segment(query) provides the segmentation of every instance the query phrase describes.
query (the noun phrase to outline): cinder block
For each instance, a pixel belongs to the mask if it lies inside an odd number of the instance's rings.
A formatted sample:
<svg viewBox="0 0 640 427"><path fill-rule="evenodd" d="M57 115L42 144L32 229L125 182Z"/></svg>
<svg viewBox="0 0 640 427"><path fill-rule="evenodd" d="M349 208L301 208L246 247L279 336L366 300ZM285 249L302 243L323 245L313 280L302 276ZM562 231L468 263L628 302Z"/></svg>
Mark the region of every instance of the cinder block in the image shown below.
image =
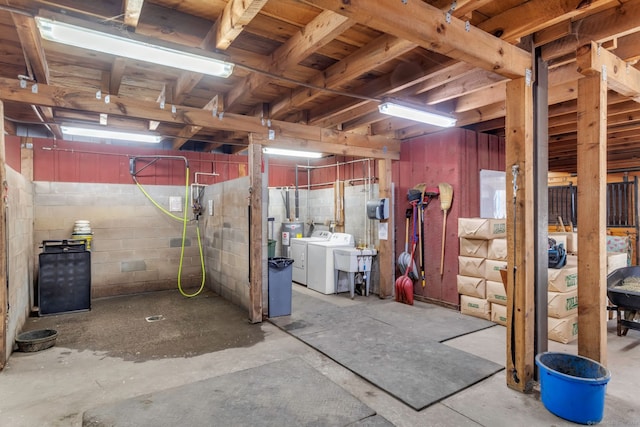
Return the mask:
<svg viewBox="0 0 640 427"><path fill-rule="evenodd" d="M133 260L131 261L124 261L120 263L120 271L123 272L140 271L144 271L147 269L145 260Z"/></svg>

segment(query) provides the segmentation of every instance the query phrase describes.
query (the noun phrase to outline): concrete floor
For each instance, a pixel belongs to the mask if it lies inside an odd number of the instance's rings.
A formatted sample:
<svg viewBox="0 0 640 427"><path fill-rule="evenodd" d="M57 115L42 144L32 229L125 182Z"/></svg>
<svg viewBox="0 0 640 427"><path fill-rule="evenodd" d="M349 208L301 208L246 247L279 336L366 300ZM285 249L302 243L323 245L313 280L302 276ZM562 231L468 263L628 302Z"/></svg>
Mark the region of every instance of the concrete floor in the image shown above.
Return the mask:
<svg viewBox="0 0 640 427"><path fill-rule="evenodd" d="M0 376L0 424L10 426L81 426L83 412L113 402L295 357L301 358L323 375L397 426L555 426L574 425L548 413L536 394L524 395L506 388L504 371L419 412L412 409L268 322L257 325L247 325L246 314L210 293L191 300L180 297L175 291L94 301L92 312L29 319L25 330L55 327L60 333L55 347L36 353L14 353ZM626 337L615 336L615 320L609 324L609 368L613 375L607 389L605 416L601 425L622 426L640 425L640 401L637 396L637 386L640 382L640 331L630 331ZM505 358L505 327L497 326L448 341L449 345L503 365ZM359 296L353 301L342 296L324 296L311 294L340 305L363 304L368 300ZM576 344L565 345L550 342L549 350L576 353ZM145 317L162 314L166 321L146 322ZM297 291L312 292L298 287ZM192 396L201 400L207 396Z"/></svg>

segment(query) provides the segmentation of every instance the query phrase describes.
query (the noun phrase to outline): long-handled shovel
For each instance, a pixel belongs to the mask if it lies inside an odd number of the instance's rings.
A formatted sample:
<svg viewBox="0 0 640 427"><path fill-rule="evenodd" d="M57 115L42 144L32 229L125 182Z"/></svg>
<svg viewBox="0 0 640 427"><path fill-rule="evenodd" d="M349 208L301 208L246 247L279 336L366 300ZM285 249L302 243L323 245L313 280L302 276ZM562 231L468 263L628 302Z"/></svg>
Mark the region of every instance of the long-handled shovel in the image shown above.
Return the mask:
<svg viewBox="0 0 640 427"><path fill-rule="evenodd" d="M444 266L445 241L446 237L446 225L447 213L451 206L453 195L453 189L451 185L447 183L440 183L438 185L440 194L439 195L443 212L442 242L441 250L441 254L440 275L443 276Z"/></svg>

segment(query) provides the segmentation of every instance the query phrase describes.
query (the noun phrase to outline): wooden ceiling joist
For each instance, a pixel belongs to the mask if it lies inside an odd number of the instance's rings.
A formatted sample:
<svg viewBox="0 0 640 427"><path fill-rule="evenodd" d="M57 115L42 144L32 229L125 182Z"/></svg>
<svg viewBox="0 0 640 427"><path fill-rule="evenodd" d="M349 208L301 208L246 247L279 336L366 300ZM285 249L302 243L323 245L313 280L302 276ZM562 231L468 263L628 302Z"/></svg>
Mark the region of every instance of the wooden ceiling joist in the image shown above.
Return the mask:
<svg viewBox="0 0 640 427"><path fill-rule="evenodd" d="M141 11L145 0L124 0L124 23L129 26L135 28L138 24L140 17Z"/></svg>
<svg viewBox="0 0 640 427"><path fill-rule="evenodd" d="M304 0L307 3L342 14L364 25L368 25L400 38L455 59L469 63L486 70L495 72L508 78L524 76L527 69L531 68L531 54L472 26L467 27L463 21L453 16L448 21L442 11L426 3L419 1L400 2L393 0L377 0L375 11L368 0L351 0L347 3L340 0ZM421 17L417 21L414 17Z"/></svg>
<svg viewBox="0 0 640 427"><path fill-rule="evenodd" d="M281 138L292 138L298 141L328 143L334 143L346 148L350 155L360 156L363 149L373 149L376 153L375 158L399 159L400 141L372 135L362 135L319 128L311 126L274 120L271 120L271 129L263 125L260 118L228 113L214 117L210 112L199 109L182 106L177 106L175 114L171 109L161 110L155 103L136 100L127 100L112 96L109 103L96 99L95 93L46 85L39 85L38 93L34 93L28 88L21 88L17 80L0 78L0 99L49 107L58 107L91 112L178 124L200 126L204 128L235 131L237 130L266 135L272 130L274 140Z"/></svg>
<svg viewBox="0 0 640 427"><path fill-rule="evenodd" d="M595 73L601 73L609 88L621 94L640 102L640 71L635 68L629 63L624 61L605 49L598 46L595 42L591 43L580 48L577 53L577 61L578 71L585 75L591 75Z"/></svg>
<svg viewBox="0 0 640 427"><path fill-rule="evenodd" d="M227 3L222 14L214 27L216 35L216 48L222 50L226 50L237 37L239 36L246 25L253 20L267 2L267 0L230 0Z"/></svg>

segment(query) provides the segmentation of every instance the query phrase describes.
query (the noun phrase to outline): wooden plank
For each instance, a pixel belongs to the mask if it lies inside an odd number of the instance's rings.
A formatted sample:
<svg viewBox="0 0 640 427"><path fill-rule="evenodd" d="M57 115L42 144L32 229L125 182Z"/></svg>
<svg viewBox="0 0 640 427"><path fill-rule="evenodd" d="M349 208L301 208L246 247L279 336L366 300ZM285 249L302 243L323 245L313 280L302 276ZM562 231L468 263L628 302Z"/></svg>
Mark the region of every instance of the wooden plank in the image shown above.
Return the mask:
<svg viewBox="0 0 640 427"><path fill-rule="evenodd" d="M541 48L543 59L547 61L556 58L575 52L578 47L593 41L598 42L632 33L637 31L640 20L640 0L631 0L617 7L612 7L598 13L593 14L583 19L573 21L572 24L571 34L547 44Z"/></svg>
<svg viewBox="0 0 640 427"><path fill-rule="evenodd" d="M262 65L257 68L264 69L273 74L280 75L286 74L286 70L297 65L320 47L329 43L355 23L340 15L330 11L326 11L321 13L306 26L296 33L273 53L272 57L267 57ZM264 74L252 73L231 89L226 96L227 107L231 107L250 95L254 91L270 82L270 78ZM323 76L323 73L317 73L317 76ZM315 81L311 84L320 84ZM310 90L305 89L305 93Z"/></svg>
<svg viewBox="0 0 640 427"><path fill-rule="evenodd" d="M212 113L196 108L178 106L174 114L169 107L162 111L154 102L149 102L112 96L109 103L95 99L95 93L80 90L63 88L47 85L39 85L38 93L34 94L29 88L21 89L17 80L0 78L0 99L36 105L67 108L73 110L92 112L178 124L200 126L206 129L252 132L267 136L269 129L261 123L261 118L229 113L213 117ZM271 126L276 138L290 138L309 147L316 143L323 147L333 144L340 146L342 150L350 150L356 147L367 150L372 149L380 155L372 157L398 159L400 149L400 141L373 135L362 135L288 122L272 120Z"/></svg>
<svg viewBox="0 0 640 427"><path fill-rule="evenodd" d="M180 149L189 139L199 132L203 128L200 126L188 125L181 130L178 135L174 140L173 145L173 149L176 150ZM219 97L217 95L209 101L203 108L203 110L210 111L222 111L218 104Z"/></svg>
<svg viewBox="0 0 640 427"><path fill-rule="evenodd" d="M522 34L529 34L547 27L577 16L590 10L605 5L619 2L611 0L593 0L586 2L579 0L558 0L554 1L542 0L529 0L479 24L478 27L492 34L499 34L502 39L514 43Z"/></svg>
<svg viewBox="0 0 640 427"><path fill-rule="evenodd" d="M49 70L44 49L42 45L42 40L36 24L34 18L20 14L12 13L11 15L16 27L19 39L26 58L30 63L34 79L40 83L49 83Z"/></svg>
<svg viewBox="0 0 640 427"><path fill-rule="evenodd" d="M578 309L578 353L606 365L607 356L606 275L606 176L607 142L606 138L607 118L607 85L599 73L594 73L578 81L578 118L577 169L580 182L578 189L578 237L580 256L578 262L578 275L580 282L578 289L579 304Z"/></svg>
<svg viewBox="0 0 640 427"><path fill-rule="evenodd" d="M242 32L245 26L249 24L260 11L267 2L267 0L229 0L225 7L215 26L216 36L216 49L226 50L231 44Z"/></svg>
<svg viewBox="0 0 640 427"><path fill-rule="evenodd" d="M584 75L588 75L605 73L604 79L606 80L608 88L628 97L634 98L640 102L640 71L604 48L599 48L595 41L589 44L581 47L577 52L577 61L578 71Z"/></svg>
<svg viewBox="0 0 640 427"><path fill-rule="evenodd" d="M519 391L529 392L533 389L534 359L535 354L534 339L535 320L534 315L535 260L534 255L534 222L536 214L534 209L533 188L534 183L533 98L532 86L527 84L523 78L510 81L507 85L506 118L506 141L507 207L507 244L508 250L507 287L507 386ZM513 166L517 166L516 193L512 184Z"/></svg>
<svg viewBox="0 0 640 427"><path fill-rule="evenodd" d="M415 48L417 44L388 35L382 35L341 61L336 63L325 70L316 74L309 82L312 86L327 88L337 88L344 83L356 78L369 69L403 54ZM320 90L303 87L296 90L289 96L274 103L272 107L272 117L278 117L284 112L302 105L316 99L325 93Z"/></svg>
<svg viewBox="0 0 640 427"><path fill-rule="evenodd" d="M3 207L0 211L0 371L4 368L9 357L11 349L7 347L8 300L7 285L7 273L6 268L7 264L6 229L6 209ZM0 101L0 140L0 183L4 183L6 179L5 135L4 128L4 103ZM0 192L3 200L6 195L6 191L3 185L0 185Z"/></svg>
<svg viewBox="0 0 640 427"><path fill-rule="evenodd" d="M319 152L327 154L333 154L341 156L346 156L367 157L379 159L384 159L399 160L399 153L393 153L385 152L384 149L369 147L352 147L337 143L328 143L283 137L277 137L273 140L269 140L267 135L255 133L250 133L250 140L261 144L266 147L272 147L298 150Z"/></svg>
<svg viewBox="0 0 640 427"><path fill-rule="evenodd" d="M465 22L455 17L451 17L450 24L446 22L445 15L438 9L424 2L412 1L404 3L393 0L380 0L376 2L376 7L372 8L368 0L351 0L346 3L340 0L305 0L305 2L340 13L360 23L421 46L425 48L499 74L509 78L516 78L525 74L525 70L531 67L531 54L472 26L467 31Z"/></svg>
<svg viewBox="0 0 640 427"><path fill-rule="evenodd" d="M266 235L264 236L263 230L267 231L262 222L267 218L263 213L262 199L263 189L262 154L262 146L259 144L250 144L248 153L250 186L249 193L250 213L251 215L249 237L250 247L250 281L249 298L250 302L249 313L249 319L251 323L258 323L262 322L263 316L263 284L264 268L267 264L266 251L263 250L267 242Z"/></svg>
<svg viewBox="0 0 640 427"><path fill-rule="evenodd" d="M110 74L109 91L110 95L118 95L120 87L126 66L126 60L123 58L115 58L112 65Z"/></svg>
<svg viewBox="0 0 640 427"><path fill-rule="evenodd" d="M145 0L124 0L124 21L125 25L135 28L138 24L140 17L141 10Z"/></svg>
<svg viewBox="0 0 640 427"><path fill-rule="evenodd" d="M379 193L380 198L388 198L390 203L389 210L389 218L385 220L380 220L380 224L388 227L386 240L379 240L378 260L380 271L380 279L379 294L380 298L389 298L393 296L393 291L395 275L395 264L394 243L395 239L394 230L394 225L395 221L394 216L395 208L394 199L392 196L392 161L388 159L378 161Z"/></svg>

